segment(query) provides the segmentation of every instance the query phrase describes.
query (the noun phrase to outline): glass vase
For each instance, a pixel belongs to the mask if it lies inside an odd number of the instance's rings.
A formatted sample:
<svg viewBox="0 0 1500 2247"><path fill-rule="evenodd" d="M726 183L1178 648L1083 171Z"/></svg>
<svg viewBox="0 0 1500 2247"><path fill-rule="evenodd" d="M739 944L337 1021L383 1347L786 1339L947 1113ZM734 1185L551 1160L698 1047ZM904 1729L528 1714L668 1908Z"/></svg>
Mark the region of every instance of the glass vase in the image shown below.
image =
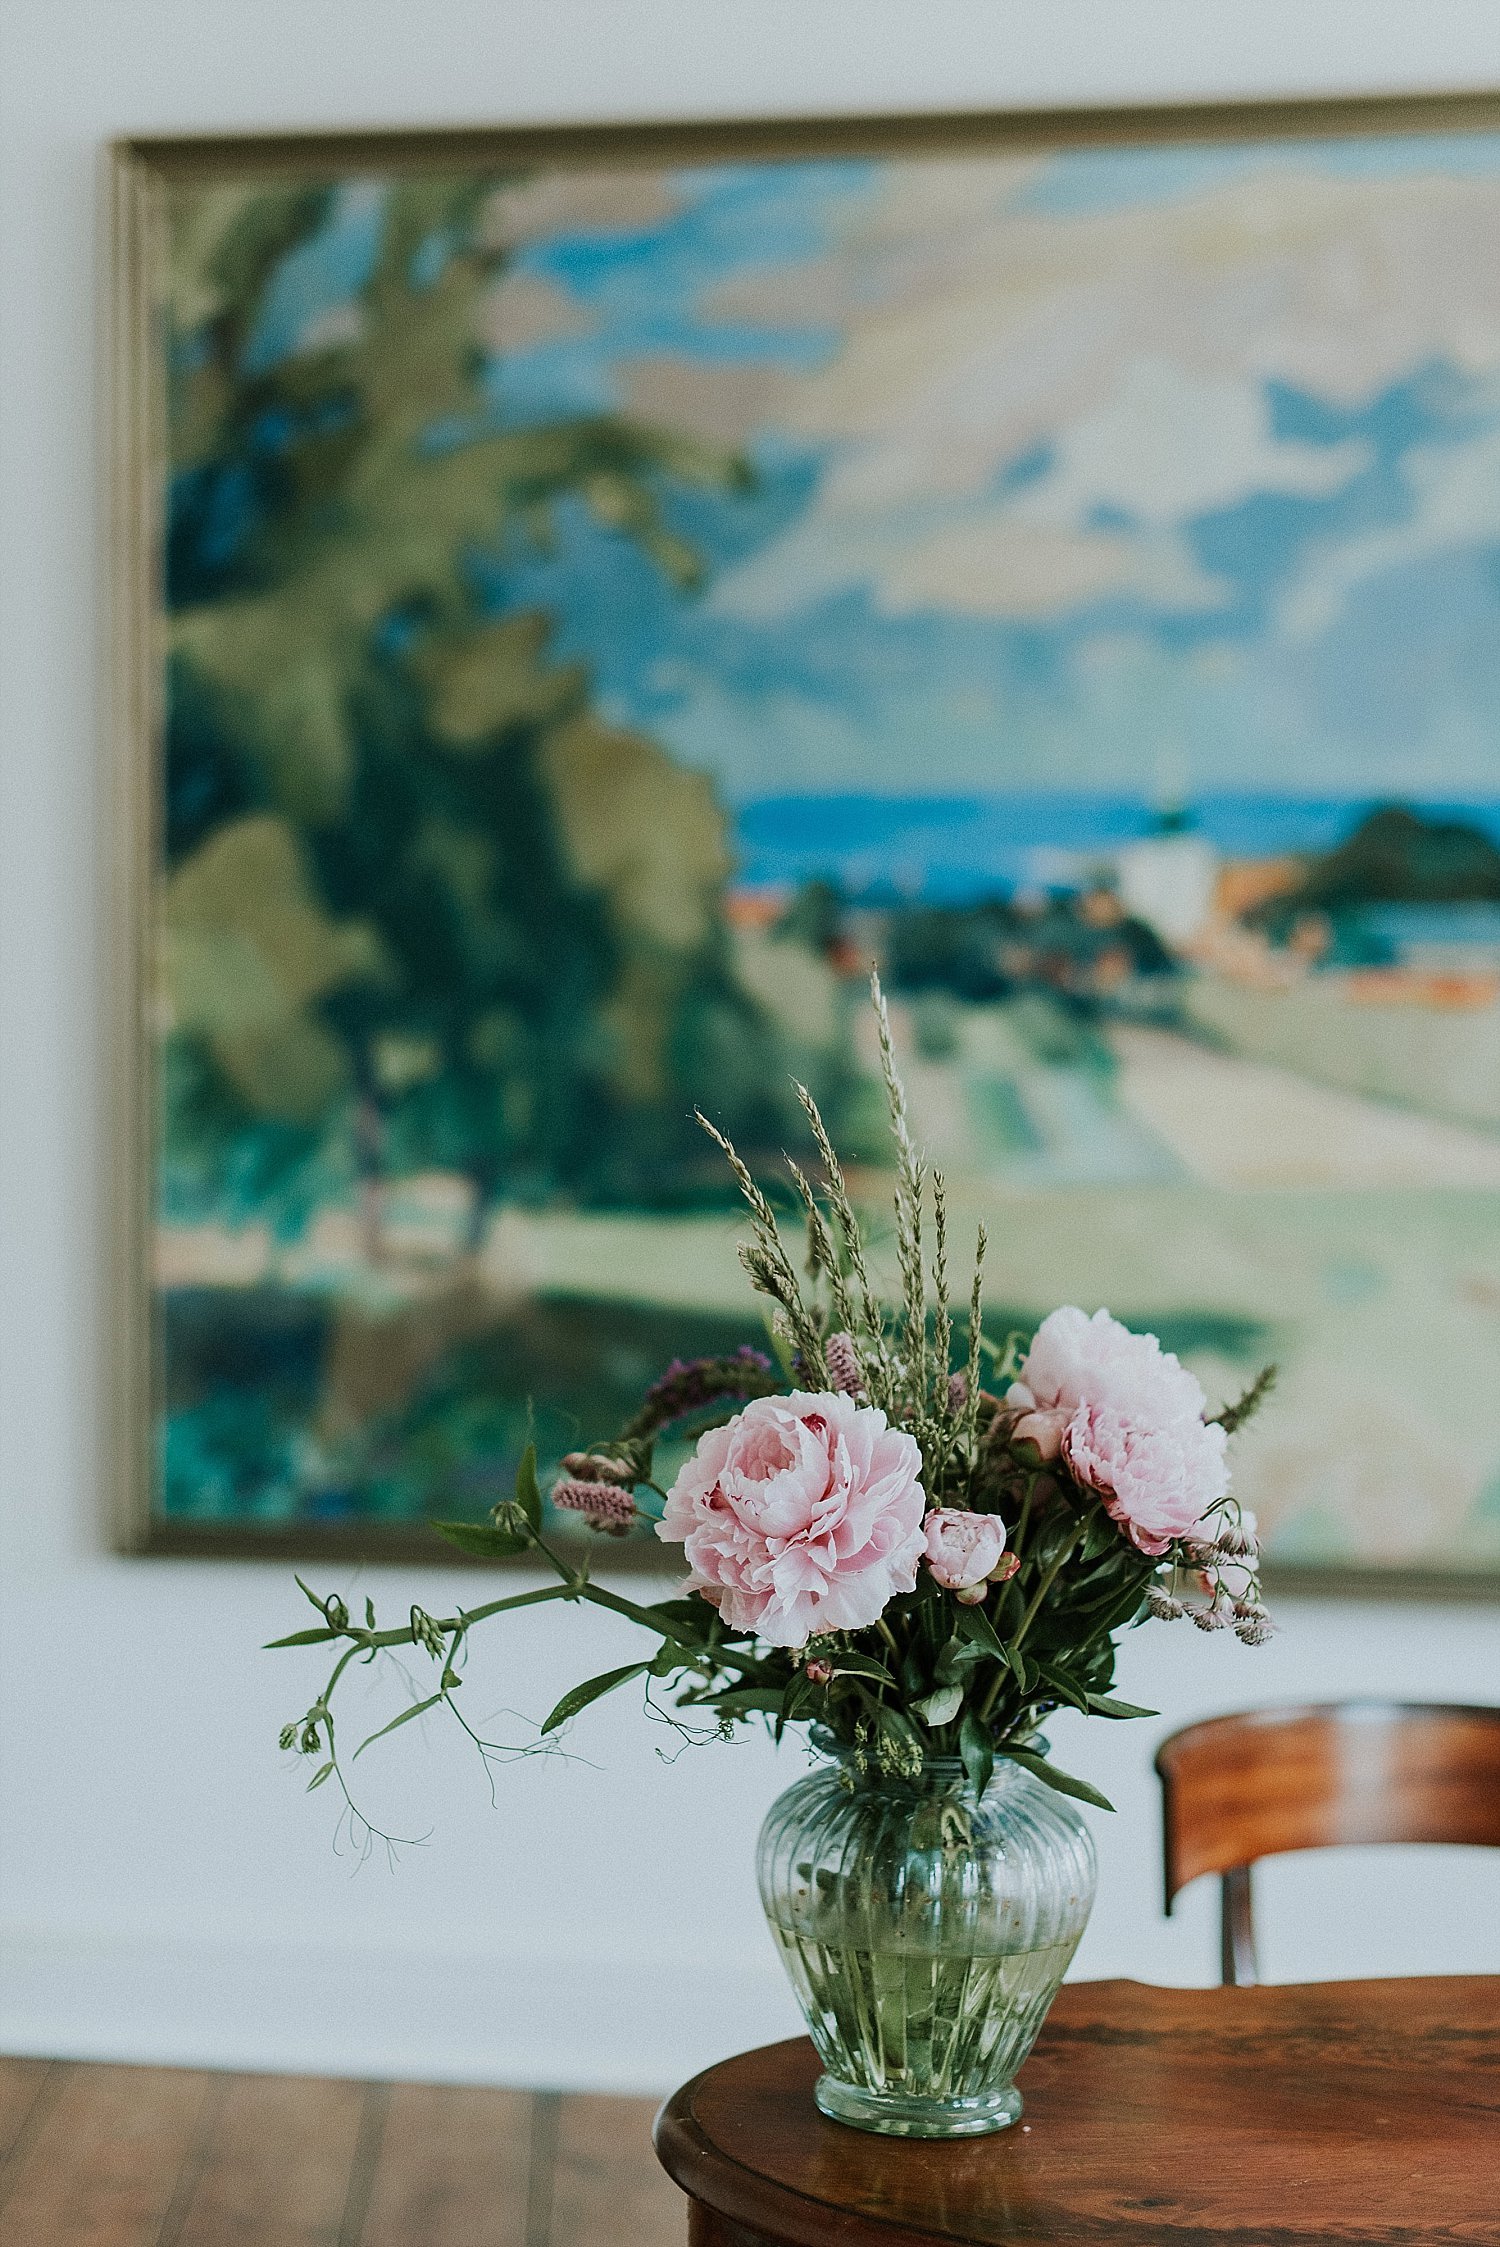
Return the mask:
<svg viewBox="0 0 1500 2247"><path fill-rule="evenodd" d="M1013 2077L1029 2052L1083 1932L1096 1886L1092 1836L1073 1804L1004 1757L980 1797L957 1761L931 1761L911 1780L858 1771L851 1760L837 1757L791 1786L772 1806L759 1836L758 1871L762 1902L825 2071L814 2094L822 2113L847 2124L889 2135L942 2138L981 2135L1013 2124L1023 2108Z"/></svg>

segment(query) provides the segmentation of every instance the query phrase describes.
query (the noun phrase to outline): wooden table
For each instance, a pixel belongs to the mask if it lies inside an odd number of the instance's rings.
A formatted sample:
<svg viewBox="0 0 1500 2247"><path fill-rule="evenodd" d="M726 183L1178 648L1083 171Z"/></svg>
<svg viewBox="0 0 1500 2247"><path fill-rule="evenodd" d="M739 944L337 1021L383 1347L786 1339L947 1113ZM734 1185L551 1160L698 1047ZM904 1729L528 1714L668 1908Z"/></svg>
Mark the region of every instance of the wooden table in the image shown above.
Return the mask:
<svg viewBox="0 0 1500 2247"><path fill-rule="evenodd" d="M660 2161L691 2199L691 2247L1033 2247L1500 2247L1500 1978L1439 1978L1241 1989L1165 1990L1122 1981L1065 1986L1020 2080L1027 2107L1020 2125L991 2138L943 2144L873 2137L823 2119L811 2100L818 2064L807 2041L788 2042L724 2062L689 2083L664 2107L655 2132Z"/></svg>

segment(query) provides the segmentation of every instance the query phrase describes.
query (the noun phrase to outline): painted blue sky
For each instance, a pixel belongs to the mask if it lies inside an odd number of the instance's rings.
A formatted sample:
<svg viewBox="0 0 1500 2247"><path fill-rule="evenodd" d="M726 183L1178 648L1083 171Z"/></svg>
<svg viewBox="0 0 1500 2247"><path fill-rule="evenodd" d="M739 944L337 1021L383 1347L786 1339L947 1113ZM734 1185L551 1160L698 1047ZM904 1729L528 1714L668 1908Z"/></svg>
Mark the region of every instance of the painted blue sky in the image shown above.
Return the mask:
<svg viewBox="0 0 1500 2247"><path fill-rule="evenodd" d="M678 494L673 517L712 565L706 593L684 599L627 543L573 508L552 556L509 547L489 569L496 601L553 613L558 656L588 660L610 714L651 731L738 800L833 790L962 795L1046 786L1187 799L1230 789L1313 796L1500 797L1500 137L1452 137L1249 148L1103 151L1044 157L763 164L583 180L516 224L514 259L496 297L491 392L504 420L618 409L688 429L746 454L758 473L751 497ZM273 351L367 252L379 196L351 188L319 271L288 272L260 348Z"/></svg>

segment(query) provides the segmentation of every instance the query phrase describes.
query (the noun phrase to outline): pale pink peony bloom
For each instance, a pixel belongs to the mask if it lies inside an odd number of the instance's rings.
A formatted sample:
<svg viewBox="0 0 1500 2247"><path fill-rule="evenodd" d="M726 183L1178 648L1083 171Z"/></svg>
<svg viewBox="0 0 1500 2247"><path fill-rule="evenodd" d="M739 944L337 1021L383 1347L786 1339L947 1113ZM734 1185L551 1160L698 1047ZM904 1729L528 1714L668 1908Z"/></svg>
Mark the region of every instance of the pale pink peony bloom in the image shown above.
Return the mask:
<svg viewBox="0 0 1500 2247"><path fill-rule="evenodd" d="M1062 1411L1067 1419L1080 1404L1112 1406L1130 1420L1143 1425L1162 1425L1185 1417L1201 1419L1207 1402L1196 1378L1151 1335L1134 1333L1102 1309L1091 1318L1074 1306L1055 1309L1041 1324L1006 1401L1027 1410Z"/></svg>
<svg viewBox="0 0 1500 2247"><path fill-rule="evenodd" d="M726 1425L707 1431L672 1485L657 1536L683 1545L692 1573L687 1589L701 1592L733 1628L749 1630L770 1644L800 1648L813 1633L865 1629L876 1621L893 1595L913 1590L924 1547L921 1452L912 1436L889 1426L883 1412L838 1393L799 1393L756 1398Z"/></svg>
<svg viewBox="0 0 1500 2247"><path fill-rule="evenodd" d="M1159 1427L1133 1424L1111 1406L1083 1406L1070 1419L1062 1441L1062 1456L1079 1482L1099 1492L1106 1510L1140 1551L1153 1556L1164 1553L1173 1539L1193 1535L1207 1510L1228 1490L1224 1428L1185 1418Z"/></svg>
<svg viewBox="0 0 1500 2247"><path fill-rule="evenodd" d="M1091 1317L1069 1305L1052 1312L1040 1328L1006 1400L1018 1414L1012 1434L1035 1443L1044 1460L1062 1455L1079 1481L1099 1492L1110 1514L1141 1551L1158 1555L1174 1537L1193 1534L1206 1510L1228 1491L1224 1429L1204 1424L1205 1396L1196 1378L1152 1336L1135 1334L1102 1310Z"/></svg>
<svg viewBox="0 0 1500 2247"><path fill-rule="evenodd" d="M954 1508L937 1508L927 1515L925 1526L926 1559L933 1576L941 1587L959 1594L985 1583L1002 1561L1005 1551L1005 1528L997 1515Z"/></svg>

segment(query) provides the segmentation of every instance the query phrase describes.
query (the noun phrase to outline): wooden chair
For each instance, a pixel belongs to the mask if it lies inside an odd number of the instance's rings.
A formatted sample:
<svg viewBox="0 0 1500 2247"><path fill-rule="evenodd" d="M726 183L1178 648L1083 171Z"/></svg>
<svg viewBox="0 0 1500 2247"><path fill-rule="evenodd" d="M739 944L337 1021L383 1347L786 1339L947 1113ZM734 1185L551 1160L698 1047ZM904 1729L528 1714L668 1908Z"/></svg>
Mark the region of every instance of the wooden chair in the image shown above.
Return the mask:
<svg viewBox="0 0 1500 2247"><path fill-rule="evenodd" d="M1250 1867L1269 1855L1350 1844L1439 1843L1500 1847L1500 1707L1350 1701L1345 1703L1266 1709L1199 1722L1168 1737L1154 1759L1164 1796L1165 1908L1169 1914L1180 1890L1203 1873L1218 1873L1222 1883L1221 1962L1224 1985L1257 1982Z"/></svg>

